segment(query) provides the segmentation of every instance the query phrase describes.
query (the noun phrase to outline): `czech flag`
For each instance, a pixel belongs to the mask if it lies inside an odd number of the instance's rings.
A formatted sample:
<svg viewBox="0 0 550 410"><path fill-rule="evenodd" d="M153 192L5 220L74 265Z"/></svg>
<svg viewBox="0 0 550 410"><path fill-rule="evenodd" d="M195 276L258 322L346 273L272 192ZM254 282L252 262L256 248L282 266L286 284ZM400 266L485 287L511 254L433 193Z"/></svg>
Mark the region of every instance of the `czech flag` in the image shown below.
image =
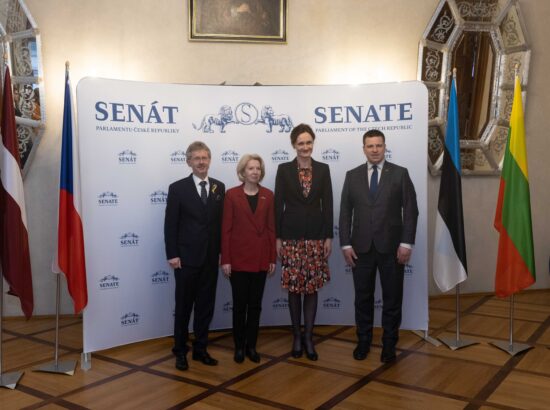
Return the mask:
<svg viewBox="0 0 550 410"><path fill-rule="evenodd" d="M62 138L60 182L59 200L58 233L57 268L54 261L54 272L63 272L66 277L69 292L73 300L75 313L82 311L87 304L87 289L83 229L81 217L81 203L78 141L74 133L73 111L68 66L66 70Z"/></svg>

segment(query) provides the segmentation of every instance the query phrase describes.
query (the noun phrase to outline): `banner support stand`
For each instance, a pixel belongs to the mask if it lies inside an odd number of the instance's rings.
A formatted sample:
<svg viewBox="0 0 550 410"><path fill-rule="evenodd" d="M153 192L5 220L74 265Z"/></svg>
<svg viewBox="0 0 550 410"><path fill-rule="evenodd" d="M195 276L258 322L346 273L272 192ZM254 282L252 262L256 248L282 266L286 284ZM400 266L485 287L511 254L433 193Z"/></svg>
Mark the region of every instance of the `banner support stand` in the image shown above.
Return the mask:
<svg viewBox="0 0 550 410"><path fill-rule="evenodd" d="M2 338L3 332L3 328L2 324L3 320L3 294L4 296L3 287L3 277L0 276L0 387L4 387L12 390L16 388L17 384L22 376L24 372L18 372L2 373L2 365L3 367L2 358L2 346L3 342Z"/></svg>
<svg viewBox="0 0 550 410"><path fill-rule="evenodd" d="M89 353L82 352L84 353L81 353L81 364L80 368L85 371L87 371L91 369L91 353L87 352Z"/></svg>
<svg viewBox="0 0 550 410"><path fill-rule="evenodd" d="M460 283L455 286L456 297L455 295L456 307L456 333L455 337L440 337L439 340L443 343L450 349L454 351L459 349L480 343L475 341L465 339L461 339L460 334Z"/></svg>
<svg viewBox="0 0 550 410"><path fill-rule="evenodd" d="M39 366L33 369L33 371L62 374L73 376L75 371L76 364L76 360L58 361L59 351L59 327L60 305L60 289L61 285L59 272L57 273L56 290L56 315L55 334L55 338L54 361Z"/></svg>
<svg viewBox="0 0 550 410"><path fill-rule="evenodd" d="M496 341L489 343L492 345L508 353L512 356L514 356L517 354L530 349L534 347L528 344L518 343L513 343L513 323L514 317L513 313L514 309L514 294L510 295L509 318L509 341Z"/></svg>
<svg viewBox="0 0 550 410"><path fill-rule="evenodd" d="M434 338L430 336L429 337L428 330L413 330L412 332L417 336L427 342L437 347L441 346L441 342L435 338Z"/></svg>

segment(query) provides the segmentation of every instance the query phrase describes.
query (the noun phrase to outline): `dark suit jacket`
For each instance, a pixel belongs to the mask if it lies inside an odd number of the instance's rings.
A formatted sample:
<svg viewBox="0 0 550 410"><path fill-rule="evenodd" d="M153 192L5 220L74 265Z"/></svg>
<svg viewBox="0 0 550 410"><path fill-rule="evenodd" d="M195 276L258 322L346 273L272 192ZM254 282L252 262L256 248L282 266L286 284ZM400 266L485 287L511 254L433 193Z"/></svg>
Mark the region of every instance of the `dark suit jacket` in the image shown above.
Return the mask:
<svg viewBox="0 0 550 410"><path fill-rule="evenodd" d="M243 189L243 184L227 191L224 202L222 230L222 241L221 264L231 264L232 271L256 272L267 271L270 263L274 264L276 260L275 245L274 200L272 191L260 186L256 211L253 213Z"/></svg>
<svg viewBox="0 0 550 410"><path fill-rule="evenodd" d="M197 267L204 265L207 254L216 255L216 263L217 265L220 247L221 225L225 187L223 183L209 176L210 191L208 197L207 205L203 204L201 200L191 174L190 176L172 183L169 187L165 217L164 231L166 252L167 259L180 257L182 265Z"/></svg>
<svg viewBox="0 0 550 410"><path fill-rule="evenodd" d="M378 252L387 253L396 251L400 243L414 244L418 214L416 195L414 187L406 169L386 161L381 174L376 197L373 201L369 198L368 177L368 166L364 164L347 172L342 192L340 207L339 232L341 246L351 245L356 252L363 253L368 252L373 242Z"/></svg>
<svg viewBox="0 0 550 410"><path fill-rule="evenodd" d="M276 234L279 239L324 239L333 237L333 203L331 179L329 165L312 160L312 184L310 192L306 199L303 195L302 188L299 180L297 160L280 164L277 171L275 186L275 202Z"/></svg>

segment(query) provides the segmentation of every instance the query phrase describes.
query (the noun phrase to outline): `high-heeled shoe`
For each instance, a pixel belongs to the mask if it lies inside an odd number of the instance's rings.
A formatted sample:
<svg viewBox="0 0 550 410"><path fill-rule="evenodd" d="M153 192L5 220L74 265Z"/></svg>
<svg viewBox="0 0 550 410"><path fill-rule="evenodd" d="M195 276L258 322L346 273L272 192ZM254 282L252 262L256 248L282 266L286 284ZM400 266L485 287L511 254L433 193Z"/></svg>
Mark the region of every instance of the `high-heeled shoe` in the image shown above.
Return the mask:
<svg viewBox="0 0 550 410"><path fill-rule="evenodd" d="M249 347L247 347L246 351L246 355L252 362L259 363L261 360L260 356L257 352L255 348Z"/></svg>
<svg viewBox="0 0 550 410"><path fill-rule="evenodd" d="M318 355L314 348L313 347L311 352L306 349L306 357L311 361L317 361L318 359Z"/></svg>
<svg viewBox="0 0 550 410"><path fill-rule="evenodd" d="M292 357L294 358L298 358L302 357L303 353L303 349L300 348L299 350L294 350L294 348L291 352Z"/></svg>
<svg viewBox="0 0 550 410"><path fill-rule="evenodd" d="M311 339L304 338L303 343L304 348L306 355L307 358L311 361L317 361L318 359L318 355L314 347L313 342Z"/></svg>
<svg viewBox="0 0 550 410"><path fill-rule="evenodd" d="M298 340L300 341L298 350L297 348L296 350L296 346L299 344L295 341L297 340L296 337L293 343L293 347L291 353L292 357L294 358L298 358L302 357L303 353L303 336L299 336L301 337Z"/></svg>

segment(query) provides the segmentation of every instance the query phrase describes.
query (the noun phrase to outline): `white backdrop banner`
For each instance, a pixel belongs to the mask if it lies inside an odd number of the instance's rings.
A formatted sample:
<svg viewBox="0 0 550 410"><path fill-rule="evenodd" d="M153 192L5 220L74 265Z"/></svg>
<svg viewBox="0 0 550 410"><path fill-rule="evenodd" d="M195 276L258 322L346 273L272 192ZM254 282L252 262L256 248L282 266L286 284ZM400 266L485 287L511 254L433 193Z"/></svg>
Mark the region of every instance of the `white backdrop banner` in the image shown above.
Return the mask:
<svg viewBox="0 0 550 410"><path fill-rule="evenodd" d="M227 188L237 185L236 164L244 153L259 153L266 163L266 176L262 184L273 190L277 164L292 160L295 156L289 137L291 128L301 122L311 125L316 134L314 158L329 164L333 183L335 232L334 251L330 259L331 280L319 293L317 324L354 324L354 294L351 270L345 266L338 241L338 222L340 195L346 171L365 162L361 136L367 129L378 128L386 134L388 160L407 167L416 189L420 213L415 247L410 264L406 266L402 329L428 329L427 242L427 144L428 126L427 89L419 82L392 83L352 86L212 86L161 84L89 78L79 81L77 89L78 126L80 142L84 229L89 303L84 312L84 353L91 352L115 346L173 334L174 278L165 256L163 233L164 212L169 184L190 174L185 158L185 150L192 141L203 140L212 150L211 176L223 181ZM266 281L261 325L289 325L287 292L281 289L279 270ZM220 272L212 329L231 328L232 301L229 281ZM382 300L378 288L375 300L377 325L380 321Z"/></svg>

